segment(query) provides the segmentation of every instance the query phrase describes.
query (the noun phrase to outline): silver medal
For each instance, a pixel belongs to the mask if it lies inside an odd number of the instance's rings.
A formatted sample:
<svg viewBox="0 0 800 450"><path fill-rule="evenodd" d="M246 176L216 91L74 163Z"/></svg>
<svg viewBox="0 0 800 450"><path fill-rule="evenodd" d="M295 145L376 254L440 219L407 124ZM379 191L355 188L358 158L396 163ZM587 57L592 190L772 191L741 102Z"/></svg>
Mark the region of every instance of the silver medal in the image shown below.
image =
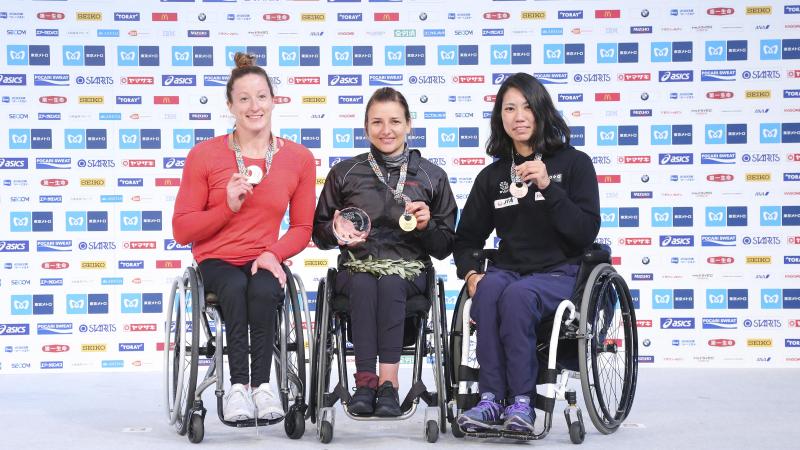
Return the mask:
<svg viewBox="0 0 800 450"><path fill-rule="evenodd" d="M519 199L523 198L527 195L528 191L528 186L523 182L519 181L511 184L509 190L510 194L515 198Z"/></svg>
<svg viewBox="0 0 800 450"><path fill-rule="evenodd" d="M259 166L251 165L246 167L247 182L254 185L259 183L263 177L263 173Z"/></svg>

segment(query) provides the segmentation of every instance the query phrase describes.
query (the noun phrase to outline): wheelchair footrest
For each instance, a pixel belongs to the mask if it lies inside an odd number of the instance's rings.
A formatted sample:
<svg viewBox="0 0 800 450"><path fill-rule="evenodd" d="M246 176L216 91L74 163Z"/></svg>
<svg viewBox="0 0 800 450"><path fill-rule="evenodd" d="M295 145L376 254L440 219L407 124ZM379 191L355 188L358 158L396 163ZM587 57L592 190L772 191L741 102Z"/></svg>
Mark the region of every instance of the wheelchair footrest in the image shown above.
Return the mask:
<svg viewBox="0 0 800 450"><path fill-rule="evenodd" d="M477 431L465 431L464 434L469 437L484 438L503 438L521 441L529 441L541 439L542 435L538 435L532 432L526 432L507 430L503 429L501 425L494 428Z"/></svg>

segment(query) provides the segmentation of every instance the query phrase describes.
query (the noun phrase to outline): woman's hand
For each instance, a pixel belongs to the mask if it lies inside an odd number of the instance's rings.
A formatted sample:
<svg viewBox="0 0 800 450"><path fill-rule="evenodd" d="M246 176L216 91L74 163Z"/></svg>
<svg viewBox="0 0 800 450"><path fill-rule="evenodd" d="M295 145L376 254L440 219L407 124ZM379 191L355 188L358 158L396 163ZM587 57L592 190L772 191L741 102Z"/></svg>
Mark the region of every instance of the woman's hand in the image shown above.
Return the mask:
<svg viewBox="0 0 800 450"><path fill-rule="evenodd" d="M366 241L368 233L365 231L358 231L352 222L341 217L339 210L335 210L332 224L335 236L337 236L337 242L339 246L355 247Z"/></svg>
<svg viewBox="0 0 800 450"><path fill-rule="evenodd" d="M425 202L421 201L415 201L413 202L408 202L406 205L406 212L414 215L417 221L416 230L421 231L427 228L429 222L431 218L430 210L428 206Z"/></svg>
<svg viewBox="0 0 800 450"><path fill-rule="evenodd" d="M516 173L524 182L533 181L540 191L550 185L550 181L545 164L539 160L527 161L520 165L516 166Z"/></svg>
<svg viewBox="0 0 800 450"><path fill-rule="evenodd" d="M473 297L477 289L477 285L480 281L485 275L484 273L479 273L472 271L467 274L466 279L467 283L468 297L471 298Z"/></svg>
<svg viewBox="0 0 800 450"><path fill-rule="evenodd" d="M226 185L227 197L227 203L230 209L235 213L236 213L240 210L247 195L253 193L253 188L251 184L247 182L247 177L244 175L237 172L233 174Z"/></svg>
<svg viewBox="0 0 800 450"><path fill-rule="evenodd" d="M272 273L279 282L281 287L285 287L286 281L286 275L281 264L273 253L268 251L265 251L254 261L251 267L251 274L255 275L258 269L265 269Z"/></svg>

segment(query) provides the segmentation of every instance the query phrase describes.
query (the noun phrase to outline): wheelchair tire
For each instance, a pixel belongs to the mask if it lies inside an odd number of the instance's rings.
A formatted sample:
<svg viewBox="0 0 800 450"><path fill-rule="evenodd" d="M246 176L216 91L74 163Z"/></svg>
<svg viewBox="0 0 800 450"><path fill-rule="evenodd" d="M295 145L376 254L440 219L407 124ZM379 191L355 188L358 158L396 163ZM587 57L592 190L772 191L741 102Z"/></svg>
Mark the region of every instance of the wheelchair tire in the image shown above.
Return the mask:
<svg viewBox="0 0 800 450"><path fill-rule="evenodd" d="M325 279L319 281L315 313L315 320L313 332L314 346L315 353L312 357L310 391L309 401L310 417L313 424L321 419L321 410L325 407L324 396L328 391L330 382L331 366L333 357L332 338L330 333L332 316L330 310L336 273L336 269L330 268ZM324 427L327 422L319 423L321 440L324 435ZM332 437L332 425L328 423L331 428L330 433Z"/></svg>
<svg viewBox="0 0 800 450"><path fill-rule="evenodd" d="M573 444L579 444L583 443L585 436L585 430L580 422L575 421L571 423L569 427L569 431L570 439Z"/></svg>
<svg viewBox="0 0 800 450"><path fill-rule="evenodd" d="M297 403L305 402L306 396L305 382L306 378L305 345L302 316L298 298L297 290L292 274L287 270L287 281L283 306L276 315L276 324L273 357L279 386L282 386L282 367L284 362L281 356L281 342L286 338L286 357L287 383L288 393L281 391L280 396L283 409L288 413L290 408L290 401ZM289 308L288 315L289 321L284 323L284 308Z"/></svg>
<svg viewBox="0 0 800 450"><path fill-rule="evenodd" d="M293 405L289 410L284 419L284 428L287 436L291 439L299 439L303 436L305 429L305 418L303 413Z"/></svg>
<svg viewBox="0 0 800 450"><path fill-rule="evenodd" d="M188 439L193 443L199 443L203 440L204 436L204 424L203 417L198 414L193 414L190 419L188 431Z"/></svg>
<svg viewBox="0 0 800 450"><path fill-rule="evenodd" d="M425 436L428 443L434 443L438 440L439 434L439 427L435 420L429 420L426 424Z"/></svg>
<svg viewBox="0 0 800 450"><path fill-rule="evenodd" d="M319 439L321 443L326 444L330 443L333 438L333 427L331 423L327 421L323 421L320 425L320 434Z"/></svg>
<svg viewBox="0 0 800 450"><path fill-rule="evenodd" d="M611 265L603 263L595 267L590 274L581 300L579 332L582 337L578 341L581 384L587 411L597 430L604 434L610 434L617 430L630 411L635 393L638 368L638 341L634 308L630 293L624 280Z"/></svg>
<svg viewBox="0 0 800 450"><path fill-rule="evenodd" d="M196 387L199 357L199 345L200 327L194 325L200 324L200 304L199 297L203 294L198 275L194 268L190 267L185 270L183 277L174 283L170 294L165 325L165 367L167 406L170 412L170 419L179 435L185 435L189 428ZM187 302L187 296L191 297L191 303ZM179 300L176 305L176 294Z"/></svg>
<svg viewBox="0 0 800 450"><path fill-rule="evenodd" d="M466 437L464 432L458 424L454 420L451 424L451 432L454 437L458 438L462 438Z"/></svg>
<svg viewBox="0 0 800 450"><path fill-rule="evenodd" d="M435 316L438 320L438 328L438 334L434 339L434 350L438 356L439 361L439 365L435 368L438 380L436 388L437 398L437 404L439 408L439 418L440 430L443 434L447 432L448 410L448 404L452 397L450 389L451 383L450 378L449 359L448 354L450 350L448 344L444 283L442 279L438 279L433 287L431 287L431 296L438 298L438 314ZM429 283L434 284L433 276Z"/></svg>

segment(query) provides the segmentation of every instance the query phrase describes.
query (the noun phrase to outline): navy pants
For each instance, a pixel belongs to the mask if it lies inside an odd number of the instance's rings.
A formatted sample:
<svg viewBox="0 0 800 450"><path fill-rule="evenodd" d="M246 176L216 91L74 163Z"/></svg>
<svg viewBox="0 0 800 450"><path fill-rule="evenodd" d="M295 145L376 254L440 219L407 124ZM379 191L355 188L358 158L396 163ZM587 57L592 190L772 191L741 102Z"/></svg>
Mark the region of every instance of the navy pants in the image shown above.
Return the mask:
<svg viewBox="0 0 800 450"><path fill-rule="evenodd" d="M224 319L227 342L231 384L250 384L254 387L269 381L273 350L276 314L278 306L283 296L283 291L277 279L267 270L259 269L255 275L251 275L252 261L239 267L218 259L208 259L199 264L205 290L214 292L218 297ZM248 376L248 325L251 354L250 367L250 376Z"/></svg>
<svg viewBox="0 0 800 450"><path fill-rule="evenodd" d="M551 272L523 275L491 266L479 283L473 299L470 315L477 327L477 357L479 365L479 392L492 392L497 399L507 399L511 402L516 395L535 396L539 365L536 354L537 336L536 332L541 320L554 314L559 303L571 295L575 282L578 265L563 265Z"/></svg>
<svg viewBox="0 0 800 450"><path fill-rule="evenodd" d="M401 354L405 319L405 304L408 297L425 292L426 280L425 271L411 282L396 275L385 275L379 278L367 273L342 270L337 273L335 291L349 297L349 311L356 366L358 372L376 373L376 364L378 356L381 363L393 364L399 362Z"/></svg>

